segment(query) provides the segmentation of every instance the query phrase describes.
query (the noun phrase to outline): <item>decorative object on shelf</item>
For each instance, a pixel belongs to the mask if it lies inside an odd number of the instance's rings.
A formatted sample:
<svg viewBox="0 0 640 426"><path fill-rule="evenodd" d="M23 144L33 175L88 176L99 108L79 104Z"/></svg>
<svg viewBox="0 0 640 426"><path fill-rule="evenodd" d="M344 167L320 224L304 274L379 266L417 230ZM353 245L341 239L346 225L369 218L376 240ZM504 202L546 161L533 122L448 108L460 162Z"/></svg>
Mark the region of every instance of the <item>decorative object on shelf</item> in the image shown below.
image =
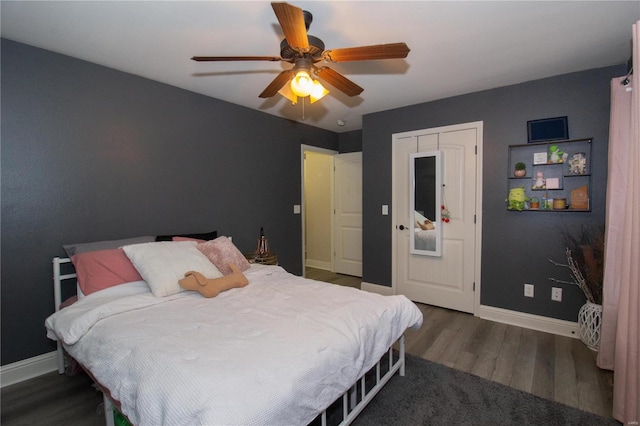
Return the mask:
<svg viewBox="0 0 640 426"><path fill-rule="evenodd" d="M525 207L525 202L530 200L525 194L525 190L523 186L520 187L509 189L508 199L504 200L508 202L508 209L513 210L522 211Z"/></svg>
<svg viewBox="0 0 640 426"><path fill-rule="evenodd" d="M526 167L525 163L521 162L519 162L515 164L514 176L517 177L522 177L526 176Z"/></svg>
<svg viewBox="0 0 640 426"><path fill-rule="evenodd" d="M540 206L540 202L538 198L536 197L532 197L529 202L530 208L531 209L539 209Z"/></svg>
<svg viewBox="0 0 640 426"><path fill-rule="evenodd" d="M559 178L547 178L546 181L546 189L559 189L560 187L560 185Z"/></svg>
<svg viewBox="0 0 640 426"><path fill-rule="evenodd" d="M574 154L568 162L569 166L569 175L582 175L586 174L587 162L585 154L586 153L580 152Z"/></svg>
<svg viewBox="0 0 640 426"><path fill-rule="evenodd" d="M553 207L553 199L548 197L548 196L546 193L542 201L542 209L547 210L551 210Z"/></svg>
<svg viewBox="0 0 640 426"><path fill-rule="evenodd" d="M556 210L562 210L566 209L567 205L566 204L566 198L554 198L553 201L553 209Z"/></svg>
<svg viewBox="0 0 640 426"><path fill-rule="evenodd" d="M534 153L533 163L534 165L547 164L548 162L548 157L547 152L537 152L539 153Z"/></svg>
<svg viewBox="0 0 640 426"><path fill-rule="evenodd" d="M561 163L565 162L568 155L568 154L564 152L559 149L558 145L551 145L549 148L549 157L548 162L551 164Z"/></svg>
<svg viewBox="0 0 640 426"><path fill-rule="evenodd" d="M604 229L583 226L577 238L568 233L563 234L566 248L567 264L561 264L549 259L554 265L569 268L572 281L566 281L553 278L548 279L552 281L565 284L577 285L582 291L586 299L586 303L580 310L578 316L579 335L582 341L592 350L597 351L599 346L602 315L602 296L604 269Z"/></svg>
<svg viewBox="0 0 640 426"><path fill-rule="evenodd" d="M589 209L588 187L585 185L571 191L570 200L570 209Z"/></svg>
<svg viewBox="0 0 640 426"><path fill-rule="evenodd" d="M534 179L532 189L545 189L546 187L546 182L542 172L538 171L536 174L536 178Z"/></svg>
<svg viewBox="0 0 640 426"><path fill-rule="evenodd" d="M255 252L256 258L263 258L269 256L269 248L267 239L264 234L264 230L262 226L260 229L260 236L257 242L257 244Z"/></svg>

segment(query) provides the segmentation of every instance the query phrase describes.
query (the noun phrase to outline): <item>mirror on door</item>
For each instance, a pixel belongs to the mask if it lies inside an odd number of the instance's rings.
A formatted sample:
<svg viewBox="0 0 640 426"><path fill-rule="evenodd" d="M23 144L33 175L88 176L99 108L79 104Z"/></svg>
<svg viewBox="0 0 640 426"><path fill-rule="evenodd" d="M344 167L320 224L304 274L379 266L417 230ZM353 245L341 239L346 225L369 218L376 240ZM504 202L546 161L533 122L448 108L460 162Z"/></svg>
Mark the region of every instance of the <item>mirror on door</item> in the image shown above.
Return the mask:
<svg viewBox="0 0 640 426"><path fill-rule="evenodd" d="M410 156L410 211L414 215L408 219L414 225L408 227L411 233L410 244L410 253L414 254L432 256L441 256L442 227L441 216L441 151L431 151L412 154Z"/></svg>

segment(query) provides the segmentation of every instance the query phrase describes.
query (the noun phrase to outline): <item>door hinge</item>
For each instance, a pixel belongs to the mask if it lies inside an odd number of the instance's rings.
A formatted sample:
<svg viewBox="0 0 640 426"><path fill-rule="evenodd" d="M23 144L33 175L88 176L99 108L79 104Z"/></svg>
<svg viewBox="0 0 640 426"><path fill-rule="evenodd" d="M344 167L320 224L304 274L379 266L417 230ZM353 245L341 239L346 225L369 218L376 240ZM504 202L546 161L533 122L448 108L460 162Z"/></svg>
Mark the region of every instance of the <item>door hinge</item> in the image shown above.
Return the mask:
<svg viewBox="0 0 640 426"><path fill-rule="evenodd" d="M477 145L474 147L475 151L475 155L477 155L477 153L478 149L476 148L478 148Z"/></svg>
<svg viewBox="0 0 640 426"><path fill-rule="evenodd" d="M473 223L476 224L476 214L474 214L474 219Z"/></svg>
<svg viewBox="0 0 640 426"><path fill-rule="evenodd" d="M473 289L474 293L476 289L476 284L477 283L473 282Z"/></svg>

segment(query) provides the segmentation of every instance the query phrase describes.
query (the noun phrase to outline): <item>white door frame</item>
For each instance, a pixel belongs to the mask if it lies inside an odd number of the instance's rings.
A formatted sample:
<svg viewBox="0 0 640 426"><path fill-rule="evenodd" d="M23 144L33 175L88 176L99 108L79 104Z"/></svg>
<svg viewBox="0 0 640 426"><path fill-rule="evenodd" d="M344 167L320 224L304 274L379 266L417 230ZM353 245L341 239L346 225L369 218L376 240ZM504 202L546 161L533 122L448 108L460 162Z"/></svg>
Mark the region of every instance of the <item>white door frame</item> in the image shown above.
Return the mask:
<svg viewBox="0 0 640 426"><path fill-rule="evenodd" d="M399 138L416 137L427 133L437 133L455 131L466 129L473 127L477 128L477 148L476 157L477 165L476 188L476 206L475 249L474 280L475 284L474 299L474 315L478 315L480 305L481 283L482 214L482 186L483 164L483 121L478 121L453 125L392 134L392 191L394 191L396 182L395 151L393 146ZM394 237L392 239L392 288L393 294L397 294L397 245L395 235L397 225L401 223L396 215L396 209L392 208L392 221L390 231ZM392 207L395 200L395 195L392 193ZM401 219L406 222L405 218Z"/></svg>
<svg viewBox="0 0 640 426"><path fill-rule="evenodd" d="M331 150L309 145L301 144L300 164L301 170L301 218L302 234L301 247L302 269L302 276L305 277L305 264L306 260L305 255L306 233L305 210L305 172L304 168L305 152L313 152L325 154L333 156L339 153L338 151ZM331 211L333 211L333 200L334 196L333 179L333 172L331 175L331 204ZM331 231L331 253L333 253L334 248L333 233ZM331 259L331 268L333 271L334 265L333 266L334 258L332 254ZM331 229L333 230L334 223L333 222L333 215L331 215Z"/></svg>

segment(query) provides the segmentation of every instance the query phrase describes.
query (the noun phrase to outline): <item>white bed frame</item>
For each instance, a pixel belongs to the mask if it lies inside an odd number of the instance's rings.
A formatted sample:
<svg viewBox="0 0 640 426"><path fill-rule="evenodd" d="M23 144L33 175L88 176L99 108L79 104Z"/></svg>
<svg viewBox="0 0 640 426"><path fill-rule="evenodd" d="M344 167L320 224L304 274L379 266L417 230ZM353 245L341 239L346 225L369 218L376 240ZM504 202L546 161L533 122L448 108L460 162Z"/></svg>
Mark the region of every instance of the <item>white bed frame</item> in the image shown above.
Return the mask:
<svg viewBox="0 0 640 426"><path fill-rule="evenodd" d="M393 344L374 367L376 376L372 379L366 373L357 380L348 391L342 395L342 420L338 426L345 426L350 424L363 410L389 380L398 372L400 376L405 376L405 357L404 334L397 342L397 353L393 348ZM72 262L69 258L53 257L53 270L54 292L55 312L59 311L62 303L62 282L78 277L75 273L61 274L61 265ZM103 394L105 422L106 426L115 426L113 410L115 406L120 405L110 399L107 392L100 384L96 384ZM58 374L65 374L65 368L64 349L58 340L57 346ZM323 410L320 416L322 426L327 426L327 410ZM388 362L388 369L383 375L382 362L386 355ZM372 384L366 382L373 379L375 384L369 389L366 388Z"/></svg>

